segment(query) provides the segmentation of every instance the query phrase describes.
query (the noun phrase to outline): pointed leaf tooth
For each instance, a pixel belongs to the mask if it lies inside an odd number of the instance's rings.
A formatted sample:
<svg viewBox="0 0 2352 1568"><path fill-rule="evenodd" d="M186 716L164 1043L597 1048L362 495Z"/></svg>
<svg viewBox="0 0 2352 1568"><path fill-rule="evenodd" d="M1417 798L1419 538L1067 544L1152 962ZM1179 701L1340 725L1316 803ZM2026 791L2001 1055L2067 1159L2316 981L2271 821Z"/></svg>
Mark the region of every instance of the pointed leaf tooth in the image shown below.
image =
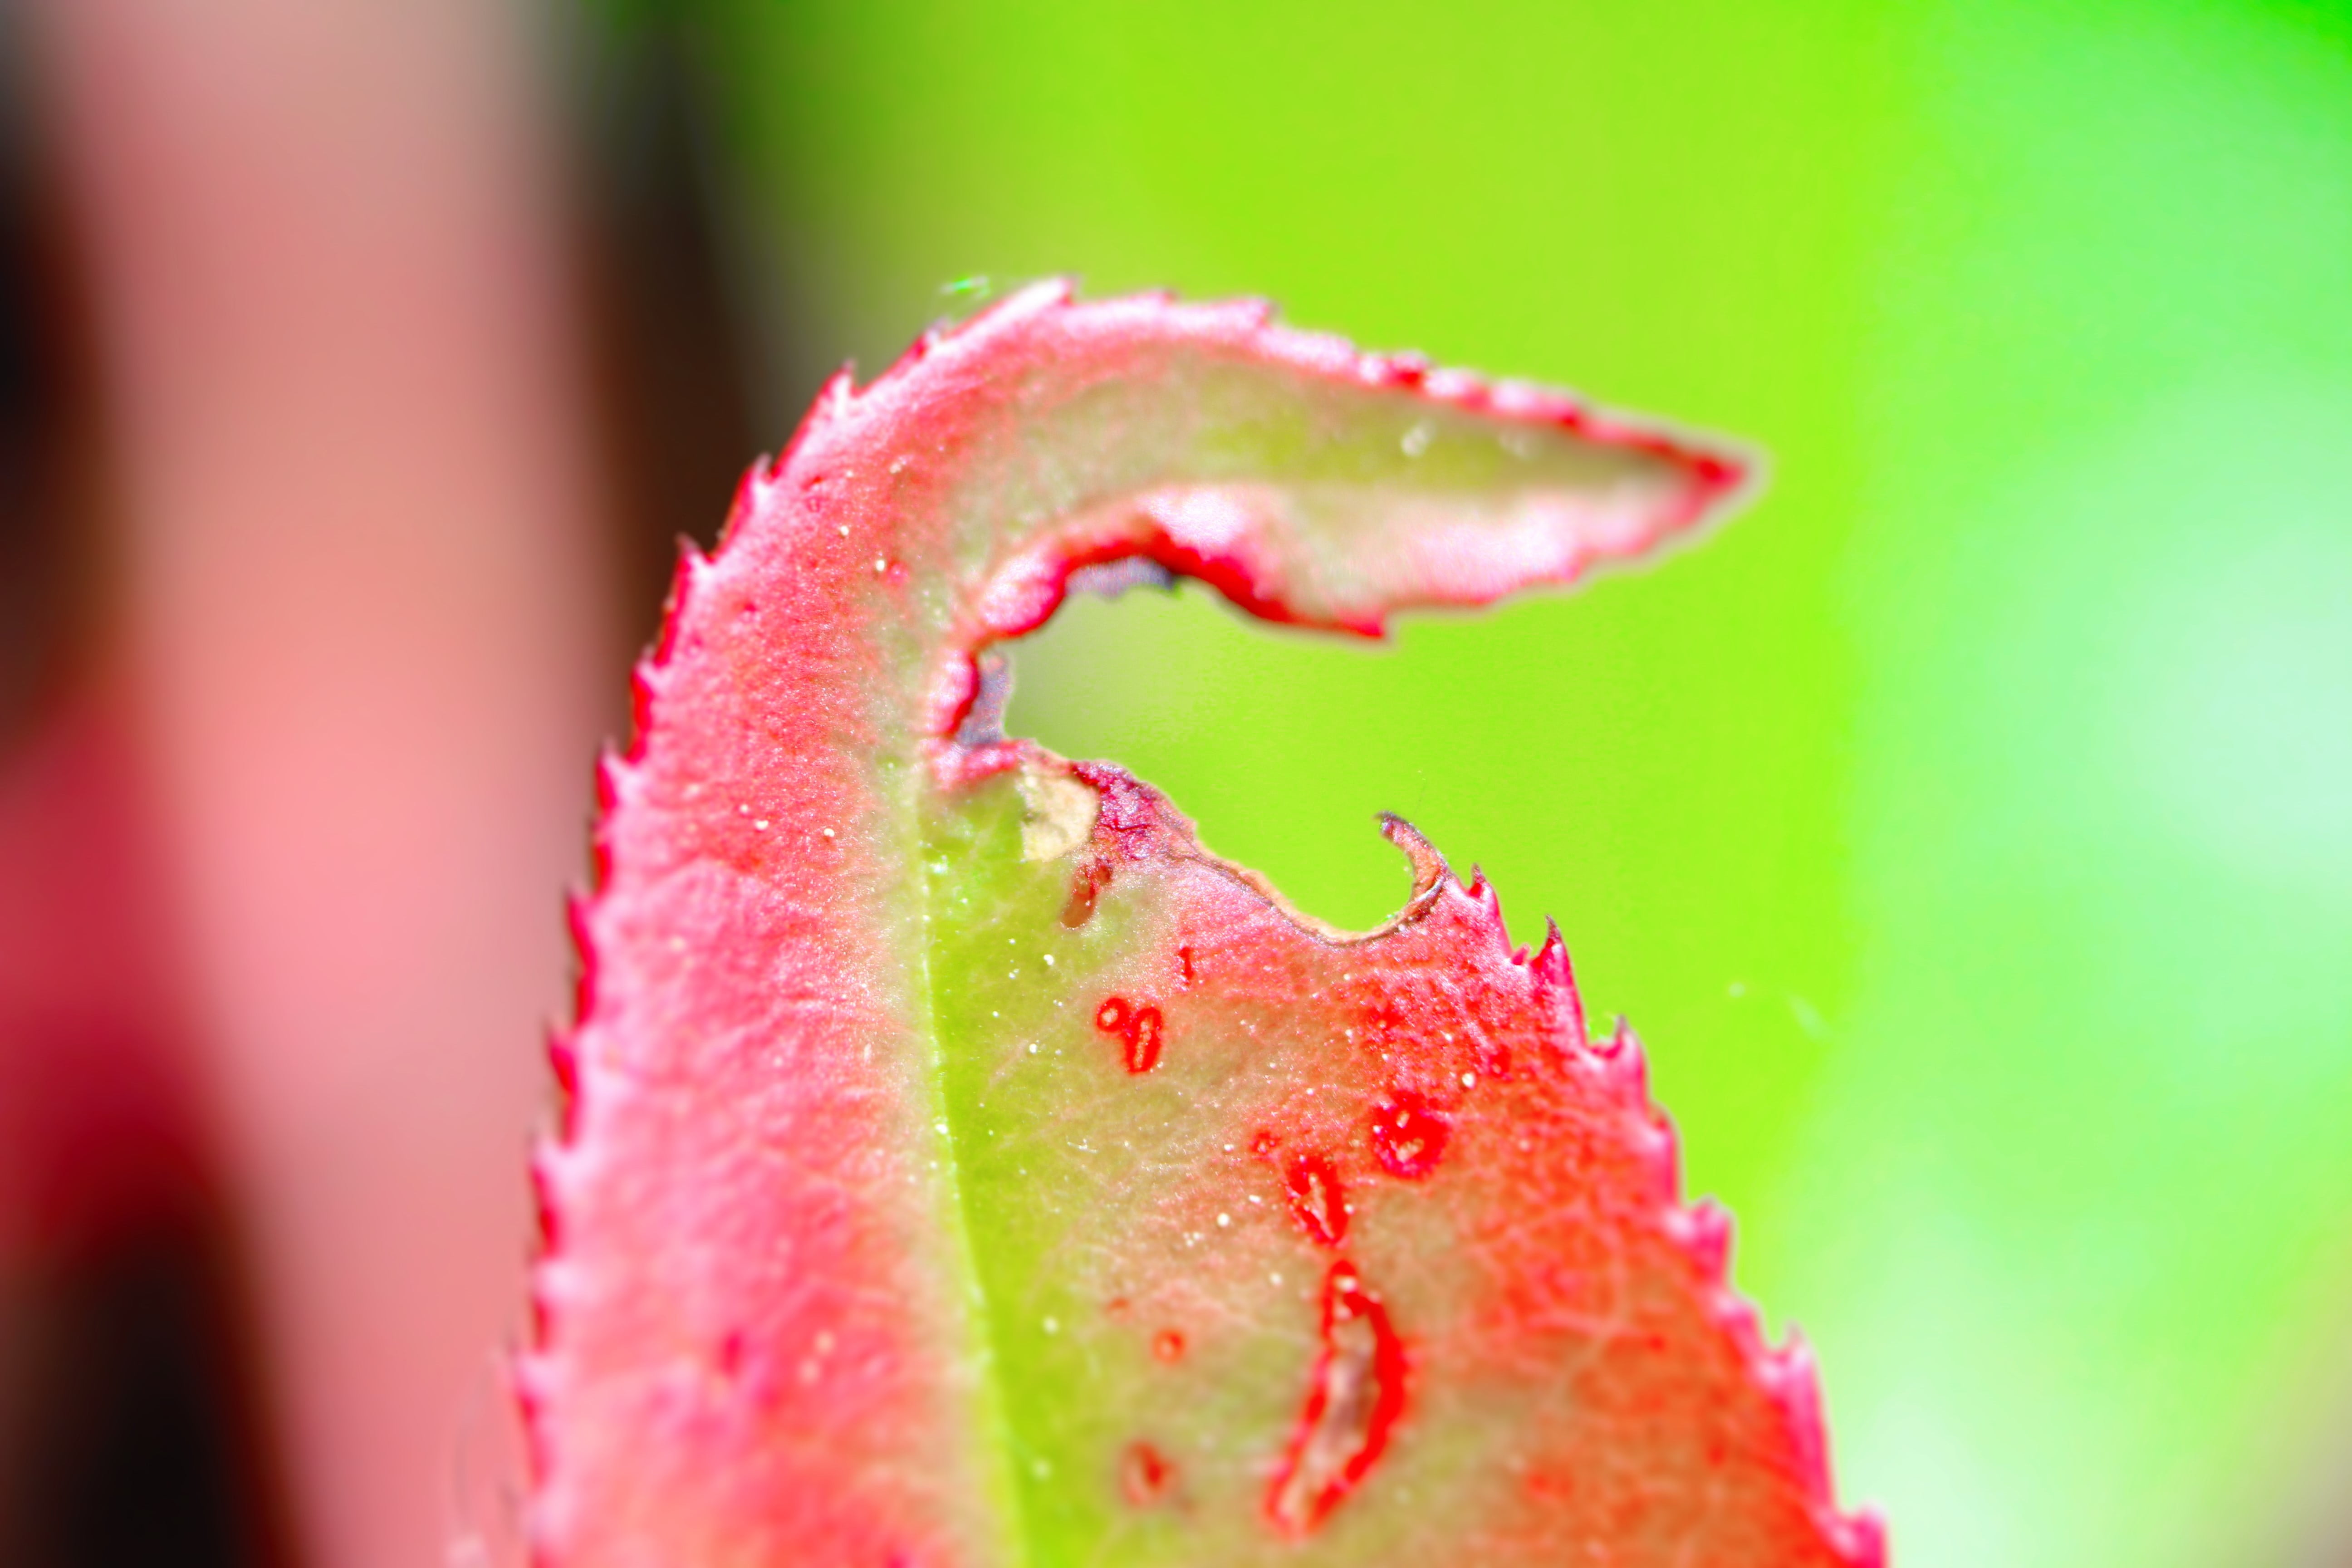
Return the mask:
<svg viewBox="0 0 2352 1568"><path fill-rule="evenodd" d="M853 367L845 364L824 381L792 437L770 462L754 465L742 476L714 556L723 561L739 534L757 518L773 515L798 471L803 483L824 477L807 470L800 460L805 451L836 436L853 416L860 396L856 385Z"/></svg>
<svg viewBox="0 0 2352 1568"><path fill-rule="evenodd" d="M1615 1016L1611 1031L1604 1037L1596 1037L1593 1048L1598 1054L1614 1062L1631 1061L1639 1064L1639 1041L1624 1015Z"/></svg>
<svg viewBox="0 0 2352 1568"><path fill-rule="evenodd" d="M1770 1348L1762 1339L1760 1320L1751 1305L1727 1289L1723 1294L1722 1315L1758 1384L1780 1410L1791 1443L1791 1459L1816 1526L1841 1568L1887 1568L1885 1522L1874 1509L1864 1508L1843 1513L1835 1507L1817 1362L1801 1331L1791 1330L1783 1347Z"/></svg>
<svg viewBox="0 0 2352 1568"><path fill-rule="evenodd" d="M1433 365L1426 356L1411 350L1391 353L1369 353L1361 355L1359 373L1369 384L1381 387L1408 389L1421 387L1432 373Z"/></svg>
<svg viewBox="0 0 2352 1568"><path fill-rule="evenodd" d="M1811 1497L1826 1500L1830 1491L1826 1430L1822 1419L1817 1366L1808 1342L1800 1331L1791 1331L1784 1346L1767 1352L1758 1368L1758 1376L1770 1397L1780 1406L1796 1444L1795 1451L1804 1485Z"/></svg>
<svg viewBox="0 0 2352 1568"><path fill-rule="evenodd" d="M1727 1273L1733 1226L1729 1214L1712 1200L1702 1200L1670 1209L1664 1223L1669 1236L1684 1249L1701 1274L1711 1281L1721 1281Z"/></svg>
<svg viewBox="0 0 2352 1568"><path fill-rule="evenodd" d="M597 808L600 816L608 815L620 804L630 780L631 763L623 752L608 741L600 746L594 771Z"/></svg>
<svg viewBox="0 0 2352 1568"><path fill-rule="evenodd" d="M789 473L795 447L806 437L850 417L861 398L856 384L854 366L845 363L823 383L804 422L778 460L782 470Z"/></svg>
<svg viewBox="0 0 2352 1568"><path fill-rule="evenodd" d="M560 1246L561 1203L550 1188L551 1175L547 1161L550 1150L573 1134L571 1124L573 1098L572 1085L576 1082L576 1059L567 1041L560 1046L551 1041L551 1055L560 1050L563 1059L556 1068L563 1086L563 1103L555 1131L534 1139L530 1168L534 1223L543 1246L551 1248Z"/></svg>
<svg viewBox="0 0 2352 1568"><path fill-rule="evenodd" d="M1570 1049L1580 1052L1591 1047L1580 993L1576 984L1567 946L1553 917L1546 916L1546 939L1529 962L1529 973L1540 994L1548 998L1558 1012Z"/></svg>
<svg viewBox="0 0 2352 1568"><path fill-rule="evenodd" d="M1642 1043L1625 1025L1625 1020L1618 1017L1618 1027L1609 1038L1609 1047L1599 1056L1601 1079L1621 1105L1642 1114L1654 1114L1649 1099L1649 1053L1642 1050Z"/></svg>
<svg viewBox="0 0 2352 1568"><path fill-rule="evenodd" d="M1615 1042L1605 1061L1621 1097L1629 1104L1647 1104L1650 1100L1646 1054L1638 1039L1621 1018L1613 1038Z"/></svg>
<svg viewBox="0 0 2352 1568"><path fill-rule="evenodd" d="M1889 1561L1885 1522L1875 1509L1865 1507L1843 1515L1826 1504L1821 1509L1818 1522L1846 1568L1886 1568Z"/></svg>
<svg viewBox="0 0 2352 1568"><path fill-rule="evenodd" d="M1569 393L1513 378L1503 378L1479 387L1478 395L1496 412L1510 418L1571 426L1585 417L1586 405Z"/></svg>
<svg viewBox="0 0 2352 1568"><path fill-rule="evenodd" d="M1645 1167L1652 1192L1664 1202L1678 1204L1682 1194L1679 1141L1669 1120L1643 1099L1633 1112L1639 1129L1629 1142Z"/></svg>
<svg viewBox="0 0 2352 1568"><path fill-rule="evenodd" d="M697 587L708 577L709 560L690 539L681 537L666 598L661 628L652 647L636 663L633 671L641 686L675 658L677 640L688 623Z"/></svg>
<svg viewBox="0 0 2352 1568"><path fill-rule="evenodd" d="M566 921L573 950L573 1017L588 1016L595 1004L598 970L593 930L593 894L576 889L567 895L564 907ZM559 1046L568 1054L571 1046L567 1033L550 1042L551 1051ZM566 1064L557 1064L567 1094L572 1087Z"/></svg>
<svg viewBox="0 0 2352 1568"><path fill-rule="evenodd" d="M578 1057L575 1044L569 1031L551 1031L546 1047L557 1090L556 1116L558 1129L566 1136L569 1132L578 1084Z"/></svg>
<svg viewBox="0 0 2352 1568"><path fill-rule="evenodd" d="M1751 1364L1760 1364L1769 1351L1764 1333L1761 1317L1756 1308L1726 1284L1714 1291L1708 1304L1712 1319Z"/></svg>
<svg viewBox="0 0 2352 1568"><path fill-rule="evenodd" d="M902 366L910 366L928 357L946 338L952 328L949 322L936 321L920 331L891 370L885 372L885 377Z"/></svg>
<svg viewBox="0 0 2352 1568"><path fill-rule="evenodd" d="M1482 412L1490 408L1490 384L1486 378L1473 372L1457 368L1442 367L1431 370L1423 381L1422 389L1433 401L1459 405L1470 410Z"/></svg>
<svg viewBox="0 0 2352 1568"><path fill-rule="evenodd" d="M1499 896L1478 864L1474 863L1471 877L1465 890L1469 898L1482 908L1490 921L1499 927L1501 920L1499 903Z"/></svg>

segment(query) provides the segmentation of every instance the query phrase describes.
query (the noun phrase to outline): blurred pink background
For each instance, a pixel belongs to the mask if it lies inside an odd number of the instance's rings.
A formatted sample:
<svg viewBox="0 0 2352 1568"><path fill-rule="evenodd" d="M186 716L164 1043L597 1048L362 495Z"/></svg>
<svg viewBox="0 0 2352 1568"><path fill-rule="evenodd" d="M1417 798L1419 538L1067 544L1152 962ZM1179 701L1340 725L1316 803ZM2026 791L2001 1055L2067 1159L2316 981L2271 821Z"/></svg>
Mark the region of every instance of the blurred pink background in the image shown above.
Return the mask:
<svg viewBox="0 0 2352 1568"><path fill-rule="evenodd" d="M724 330L636 331L631 323L666 253L658 165L635 189L591 188L570 161L553 37L528 33L522 8L461 1L43 0L11 16L11 308L19 324L9 463L12 607L0 778L0 1563L302 1562L375 1568L503 1551L513 1461L496 1354L522 1331L521 1268L532 1243L523 1158L549 1096L539 1044L566 1000L562 890L582 874L593 752L621 712L625 663L656 594L643 580L683 517L706 529L751 449L723 359L651 414L619 391L666 385L634 357L642 342L725 344Z"/></svg>

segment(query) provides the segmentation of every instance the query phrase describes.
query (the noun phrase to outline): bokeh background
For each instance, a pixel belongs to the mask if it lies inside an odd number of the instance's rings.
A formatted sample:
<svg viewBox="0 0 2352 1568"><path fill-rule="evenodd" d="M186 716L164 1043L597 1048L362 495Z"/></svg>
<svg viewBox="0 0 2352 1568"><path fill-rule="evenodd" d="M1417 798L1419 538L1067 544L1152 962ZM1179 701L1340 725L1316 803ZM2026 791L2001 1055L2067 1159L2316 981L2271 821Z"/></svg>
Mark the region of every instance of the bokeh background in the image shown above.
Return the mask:
<svg viewBox="0 0 2352 1568"><path fill-rule="evenodd" d="M1822 1354L1842 1495L1884 1508L1906 1568L2352 1564L2352 11L2294 0L1326 4L552 0L16 0L0 13L0 1563L478 1564L512 1554L514 1459L498 1379L530 1239L522 1153L546 1099L539 1038L564 1005L561 895L580 876L590 757L621 721L627 655L650 631L676 536L710 537L734 479L844 358L877 370L922 326L1037 276L1274 297L1291 319L1735 434L1769 453L1769 490L1714 538L1653 568L1472 619L1415 619L1376 651L1246 628L1201 590L1076 605L1018 652L1014 728L1135 768L1317 914L1370 923L1402 889L1370 814L1395 808L1496 880L1515 931L1559 918L1595 1009L1633 1017L1685 1141L1687 1179L1740 1216L1739 1283Z"/></svg>

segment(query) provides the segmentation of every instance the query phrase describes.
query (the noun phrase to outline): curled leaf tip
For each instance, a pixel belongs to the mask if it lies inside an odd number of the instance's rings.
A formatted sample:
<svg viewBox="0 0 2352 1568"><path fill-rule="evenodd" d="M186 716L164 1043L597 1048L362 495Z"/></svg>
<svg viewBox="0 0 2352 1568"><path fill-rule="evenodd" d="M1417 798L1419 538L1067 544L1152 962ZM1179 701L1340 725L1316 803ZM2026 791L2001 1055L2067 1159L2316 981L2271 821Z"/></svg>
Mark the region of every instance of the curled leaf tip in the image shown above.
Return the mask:
<svg viewBox="0 0 2352 1568"><path fill-rule="evenodd" d="M1549 392L1278 325L1262 301L1082 300L1060 279L1033 285L926 339L867 387L834 377L782 456L746 477L718 548L683 553L660 640L637 669L635 738L601 768L595 888L572 911L583 963L577 1019L554 1047L568 1107L533 1166L547 1240L535 1274L536 1341L519 1378L534 1440L531 1537L544 1568L685 1563L992 1568L992 1564L1396 1563L1858 1565L1884 1561L1878 1522L1834 1507L1810 1354L1769 1351L1727 1281L1728 1220L1682 1202L1675 1146L1629 1029L1591 1041L1559 931L1514 952L1483 873L1462 884L1429 839L1393 815L1381 822L1413 872L1399 915L1369 932L1339 931L1295 911L1262 877L1210 854L1166 797L1110 764L1066 761L1003 731L1004 643L1041 626L1071 590L1197 577L1263 619L1373 637L1402 608L1477 605L1643 554L1719 510L1743 481L1739 455Z"/></svg>

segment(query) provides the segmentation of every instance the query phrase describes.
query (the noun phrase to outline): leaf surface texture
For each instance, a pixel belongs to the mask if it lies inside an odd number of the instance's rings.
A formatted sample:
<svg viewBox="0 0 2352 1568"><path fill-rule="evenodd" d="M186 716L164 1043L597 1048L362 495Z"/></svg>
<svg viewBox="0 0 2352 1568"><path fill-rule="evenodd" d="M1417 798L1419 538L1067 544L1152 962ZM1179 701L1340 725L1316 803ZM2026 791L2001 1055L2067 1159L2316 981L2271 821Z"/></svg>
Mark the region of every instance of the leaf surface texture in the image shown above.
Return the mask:
<svg viewBox="0 0 2352 1568"><path fill-rule="evenodd" d="M567 1120L538 1163L549 1241L535 1280L541 1331L522 1372L538 1464L532 1538L548 1564L965 1565L1348 1563L1865 1564L1884 1557L1876 1521L1834 1510L1811 1366L1801 1346L1773 1352L1725 1280L1727 1220L1679 1196L1675 1145L1628 1033L1588 1036L1562 945L1513 951L1490 888L1460 879L1409 825L1385 823L1413 874L1403 908L1373 932L1332 931L1206 848L1169 801L1113 766L1070 763L1000 733L1003 642L1042 625L1072 587L1185 574L1265 619L1370 637L1401 607L1479 605L1653 549L1738 491L1738 462L1537 388L1494 384L1274 325L1256 303L1085 302L1046 284L921 345L867 389L831 384L784 457L748 477L719 551L685 559L661 643L641 668L637 742L606 764L597 889L576 912L584 965L577 1026L558 1047Z"/></svg>

